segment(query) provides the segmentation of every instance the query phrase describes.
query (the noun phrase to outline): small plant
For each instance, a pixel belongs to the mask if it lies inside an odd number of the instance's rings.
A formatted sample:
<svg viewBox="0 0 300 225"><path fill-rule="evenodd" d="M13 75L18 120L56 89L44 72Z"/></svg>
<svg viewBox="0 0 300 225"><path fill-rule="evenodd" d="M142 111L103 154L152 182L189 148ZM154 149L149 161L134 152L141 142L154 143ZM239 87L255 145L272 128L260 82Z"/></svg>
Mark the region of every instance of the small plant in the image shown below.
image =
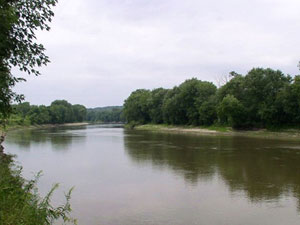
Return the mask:
<svg viewBox="0 0 300 225"><path fill-rule="evenodd" d="M40 171L32 180L26 181L21 175L22 167L16 166L13 160L13 157L2 153L0 156L0 217L1 225L51 225L58 221L62 221L64 225L68 223L77 224L76 220L70 217L71 208L70 203L70 199L73 188L67 193L65 195L66 200L64 204L58 207L53 207L51 204L51 198L54 192L58 188L58 184L55 184L44 198L41 198L36 185L41 174Z"/></svg>

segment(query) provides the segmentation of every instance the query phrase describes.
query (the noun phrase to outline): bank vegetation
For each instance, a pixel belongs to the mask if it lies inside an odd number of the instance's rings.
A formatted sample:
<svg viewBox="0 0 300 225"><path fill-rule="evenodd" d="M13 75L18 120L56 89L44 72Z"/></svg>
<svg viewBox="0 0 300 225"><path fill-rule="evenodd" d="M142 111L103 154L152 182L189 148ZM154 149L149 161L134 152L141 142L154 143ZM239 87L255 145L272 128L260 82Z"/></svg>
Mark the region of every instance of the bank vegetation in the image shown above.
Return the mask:
<svg viewBox="0 0 300 225"><path fill-rule="evenodd" d="M125 100L123 112L126 122L132 127L143 124L162 124L182 126L201 126L230 127L234 129L271 129L296 128L300 128L300 76L297 75L293 77L278 70L258 68L254 68L244 75L231 72L227 83L218 88L211 82L203 81L194 78L187 80L178 86L171 89L158 88L153 90L139 89L135 91Z"/></svg>

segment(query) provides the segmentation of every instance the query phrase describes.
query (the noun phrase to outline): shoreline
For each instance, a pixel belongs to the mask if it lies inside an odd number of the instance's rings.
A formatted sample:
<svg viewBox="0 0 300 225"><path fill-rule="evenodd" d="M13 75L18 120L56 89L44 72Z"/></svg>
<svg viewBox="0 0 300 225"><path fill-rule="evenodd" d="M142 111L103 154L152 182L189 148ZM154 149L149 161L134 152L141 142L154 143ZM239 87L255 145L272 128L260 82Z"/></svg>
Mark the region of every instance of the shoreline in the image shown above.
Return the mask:
<svg viewBox="0 0 300 225"><path fill-rule="evenodd" d="M161 125L148 124L144 125L138 125L133 128L134 130L149 131L153 132L176 133L184 134L203 135L233 136L254 137L260 138L277 139L291 139L295 140L296 139L300 140L300 130L294 129L283 129L279 131L271 131L266 129L252 130L234 130L230 127L219 127L215 126L207 127L182 126L166 125Z"/></svg>
<svg viewBox="0 0 300 225"><path fill-rule="evenodd" d="M36 129L58 127L64 127L79 126L83 126L91 124L87 122L74 122L76 123L72 123L56 124L51 124L29 125L30 126L22 125L17 125L9 126L3 129L3 128L0 129L3 134L3 132L5 133L16 130L23 129Z"/></svg>

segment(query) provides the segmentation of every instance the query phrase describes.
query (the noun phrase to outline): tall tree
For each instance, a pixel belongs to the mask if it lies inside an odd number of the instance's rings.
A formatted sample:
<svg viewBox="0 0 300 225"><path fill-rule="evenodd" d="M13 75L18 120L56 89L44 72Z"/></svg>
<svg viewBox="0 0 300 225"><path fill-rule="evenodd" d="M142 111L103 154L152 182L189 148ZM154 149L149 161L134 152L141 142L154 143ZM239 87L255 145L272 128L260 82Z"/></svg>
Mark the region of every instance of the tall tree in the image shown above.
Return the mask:
<svg viewBox="0 0 300 225"><path fill-rule="evenodd" d="M168 90L166 89L160 88L158 88L151 91L151 95L149 103L149 109L150 107L149 114L150 114L151 122L157 124L163 123L163 114L162 107L165 96Z"/></svg>
<svg viewBox="0 0 300 225"><path fill-rule="evenodd" d="M12 74L11 69L14 67L18 68L20 71L29 74L38 75L40 74L37 68L48 63L50 59L44 54L45 50L44 46L36 41L36 30L50 30L49 23L54 15L52 7L56 5L57 0L0 0L0 81L0 111L1 121L9 116L12 110L11 105L12 101L20 101L24 99L23 95L15 93L12 89L18 82L26 80L21 76L19 75Z"/></svg>
<svg viewBox="0 0 300 225"><path fill-rule="evenodd" d="M85 106L78 104L74 104L76 105L72 105L72 110L74 114L74 120L77 122L81 122L85 120L86 118L87 111Z"/></svg>
<svg viewBox="0 0 300 225"><path fill-rule="evenodd" d="M139 89L133 92L132 92L130 96L125 100L124 105L124 110L123 110L125 118L126 118L127 122L132 122L134 121L142 124L150 122L149 107L149 103L151 95L151 91L143 89Z"/></svg>

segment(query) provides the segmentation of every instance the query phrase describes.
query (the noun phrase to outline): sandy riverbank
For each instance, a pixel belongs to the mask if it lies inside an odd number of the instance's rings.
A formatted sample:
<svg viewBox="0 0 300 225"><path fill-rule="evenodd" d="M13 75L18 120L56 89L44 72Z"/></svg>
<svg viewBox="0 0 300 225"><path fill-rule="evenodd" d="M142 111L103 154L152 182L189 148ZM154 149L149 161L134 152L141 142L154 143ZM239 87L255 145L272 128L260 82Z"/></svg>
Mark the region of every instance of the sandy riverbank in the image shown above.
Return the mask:
<svg viewBox="0 0 300 225"><path fill-rule="evenodd" d="M78 126L82 126L90 124L86 122L75 122L77 123L73 123L55 124L51 124L33 125L26 126L24 125L19 125L9 126L5 128L1 128L0 130L2 134L13 130L24 129L40 129L44 128L59 127L65 127Z"/></svg>
<svg viewBox="0 0 300 225"><path fill-rule="evenodd" d="M139 130L146 130L156 132L182 133L185 134L207 135L211 135L234 136L245 136L265 138L299 139L300 141L300 130L294 129L285 129L277 131L272 131L264 129L243 131L239 130L234 130L229 127L204 127L206 128L201 127L183 126L161 125L156 125L149 124L145 125L140 125L135 127L134 129Z"/></svg>

